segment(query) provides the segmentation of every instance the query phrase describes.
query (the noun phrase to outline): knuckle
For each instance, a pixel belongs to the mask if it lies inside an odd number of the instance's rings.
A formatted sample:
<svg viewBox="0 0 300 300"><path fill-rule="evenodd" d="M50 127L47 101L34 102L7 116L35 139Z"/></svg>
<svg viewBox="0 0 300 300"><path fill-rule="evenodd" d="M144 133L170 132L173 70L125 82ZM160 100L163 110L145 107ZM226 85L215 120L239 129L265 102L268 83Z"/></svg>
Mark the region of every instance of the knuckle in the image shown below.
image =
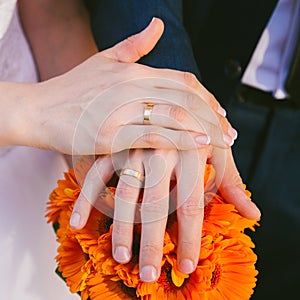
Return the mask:
<svg viewBox="0 0 300 300"><path fill-rule="evenodd" d="M151 213L160 213L166 210L167 206L164 200L158 199L154 196L149 196L147 200L143 202L143 204L142 208L144 212Z"/></svg>
<svg viewBox="0 0 300 300"><path fill-rule="evenodd" d="M187 200L183 202L183 203L179 208L179 214L183 216L201 216L203 213L204 206L201 202L199 198L191 198Z"/></svg>
<svg viewBox="0 0 300 300"><path fill-rule="evenodd" d="M212 93L208 92L208 97L207 95L206 101L210 107L211 107L215 110L217 110L218 106L218 102Z"/></svg>
<svg viewBox="0 0 300 300"><path fill-rule="evenodd" d="M177 143L177 147L181 150L188 150L197 148L197 146L194 140L192 135L190 133L186 132L179 132L178 134Z"/></svg>
<svg viewBox="0 0 300 300"><path fill-rule="evenodd" d="M116 197L117 199L130 200L134 200L136 197L137 192L137 188L127 184L126 184L123 182L122 184L121 181L116 191Z"/></svg>
<svg viewBox="0 0 300 300"><path fill-rule="evenodd" d="M78 214L83 214L84 212L88 210L91 205L90 203L85 196L81 193L78 198L76 202L75 201L74 212L80 213Z"/></svg>
<svg viewBox="0 0 300 300"><path fill-rule="evenodd" d="M195 246L195 241L193 240L182 240L181 239L180 244L181 249L193 249Z"/></svg>
<svg viewBox="0 0 300 300"><path fill-rule="evenodd" d="M193 111L197 111L199 108L199 99L195 94L187 93L185 97L185 101L184 101L187 107Z"/></svg>
<svg viewBox="0 0 300 300"><path fill-rule="evenodd" d="M106 153L107 151L106 149L109 149L109 145L113 144L112 143L113 135L112 133L113 131L110 126L110 130L108 129L109 127L107 126L102 126L98 131L98 132L95 143L97 148L102 148L106 150L105 151L101 151L101 153Z"/></svg>
<svg viewBox="0 0 300 300"><path fill-rule="evenodd" d="M153 126L146 126L146 127L143 134L141 138L146 147L151 148L155 146L156 146L159 141L159 139L158 130Z"/></svg>
<svg viewBox="0 0 300 300"><path fill-rule="evenodd" d="M114 222L113 227L113 236L115 237L130 237L132 234L132 226L128 225L130 224L125 224L117 222ZM118 239L119 242L119 238Z"/></svg>
<svg viewBox="0 0 300 300"><path fill-rule="evenodd" d="M149 257L154 257L151 255L156 255L162 252L163 242L164 241L159 241L157 242L149 242L145 243L142 245L140 250L144 253L142 254L149 254Z"/></svg>
<svg viewBox="0 0 300 300"><path fill-rule="evenodd" d="M129 36L129 37L125 39L125 44L129 46L133 46L134 44L135 39L134 38L133 36Z"/></svg>
<svg viewBox="0 0 300 300"><path fill-rule="evenodd" d="M180 123L182 123L186 118L186 111L182 108L178 106L172 106L171 105L169 114L171 119L175 120Z"/></svg>
<svg viewBox="0 0 300 300"><path fill-rule="evenodd" d="M101 183L101 172L100 174L101 167L101 163L103 162L98 161L92 165L88 172L88 181L89 182L85 181L86 187L83 188L91 188L91 184L95 184L95 183L100 181Z"/></svg>
<svg viewBox="0 0 300 300"><path fill-rule="evenodd" d="M142 218L144 222L151 222L167 217L168 211L168 204L166 201L162 200L152 199L155 197L151 196L149 200L148 198L146 203L145 200L142 204Z"/></svg>
<svg viewBox="0 0 300 300"><path fill-rule="evenodd" d="M187 141L187 134L184 132L180 132L179 136L178 137L178 145L180 146L184 146L184 147L188 146Z"/></svg>
<svg viewBox="0 0 300 300"><path fill-rule="evenodd" d="M104 167L105 163L105 158L108 156L104 155L102 156L95 161L92 167L96 173L97 175L97 180L99 176L99 175ZM92 158L94 157L90 156L90 164L93 162ZM86 159L85 162L87 164L88 162ZM90 165L87 165L87 166L85 166L86 168ZM90 169L91 171L91 168Z"/></svg>
<svg viewBox="0 0 300 300"><path fill-rule="evenodd" d="M240 173L238 173L234 175L232 179L232 186L236 188L243 188L244 184L239 174Z"/></svg>
<svg viewBox="0 0 300 300"><path fill-rule="evenodd" d="M230 164L227 168L230 169L229 171L225 170L226 174L225 173L221 183L223 191L224 190L233 190L236 188L241 188L244 186L243 181L236 166L234 164Z"/></svg>
<svg viewBox="0 0 300 300"><path fill-rule="evenodd" d="M200 243L201 243L200 239L195 239L192 235L190 239L188 239L180 240L178 246L179 250L178 252L180 253L179 256L185 256L193 258L196 260L199 258L200 247Z"/></svg>
<svg viewBox="0 0 300 300"><path fill-rule="evenodd" d="M134 53L137 57L141 57L145 55L144 51L141 50L144 50L137 46L136 40L134 36L129 36L125 41L125 45L128 49L129 51Z"/></svg>
<svg viewBox="0 0 300 300"><path fill-rule="evenodd" d="M197 88L199 84L199 83L196 76L193 74L189 72L184 72L183 77L184 75L184 81L186 85L192 88Z"/></svg>

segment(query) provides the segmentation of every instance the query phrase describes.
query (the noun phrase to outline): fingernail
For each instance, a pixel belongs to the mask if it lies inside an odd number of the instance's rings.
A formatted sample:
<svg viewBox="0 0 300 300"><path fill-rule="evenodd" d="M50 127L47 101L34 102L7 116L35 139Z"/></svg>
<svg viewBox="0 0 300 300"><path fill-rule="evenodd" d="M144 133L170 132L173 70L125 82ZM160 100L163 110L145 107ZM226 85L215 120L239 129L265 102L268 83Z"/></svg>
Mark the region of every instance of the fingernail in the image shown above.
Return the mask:
<svg viewBox="0 0 300 300"><path fill-rule="evenodd" d="M238 134L238 133L234 128L230 127L228 130L229 135L235 140L237 138Z"/></svg>
<svg viewBox="0 0 300 300"><path fill-rule="evenodd" d="M152 23L156 18L157 17L153 17L150 23Z"/></svg>
<svg viewBox="0 0 300 300"><path fill-rule="evenodd" d="M153 282L155 281L157 277L157 273L156 269L152 266L147 266L143 267L140 273L140 277L142 281L147 282Z"/></svg>
<svg viewBox="0 0 300 300"><path fill-rule="evenodd" d="M188 259L184 259L182 260L181 260L179 264L179 268L182 273L189 274L193 272L194 270L194 265L192 261Z"/></svg>
<svg viewBox="0 0 300 300"><path fill-rule="evenodd" d="M76 212L74 212L71 216L70 220L70 224L72 227L76 227L75 228L79 226L80 222L80 215Z"/></svg>
<svg viewBox="0 0 300 300"><path fill-rule="evenodd" d="M224 134L223 137L223 139L226 144L227 145L231 147L234 143L234 140L229 136Z"/></svg>
<svg viewBox="0 0 300 300"><path fill-rule="evenodd" d="M198 144L202 145L206 145L210 144L211 141L210 136L203 135L199 135L198 137L197 135L195 139Z"/></svg>
<svg viewBox="0 0 300 300"><path fill-rule="evenodd" d="M130 259L130 255L128 250L127 247L121 246L117 246L115 250L114 255L115 260L116 260L121 263L125 263L129 261Z"/></svg>
<svg viewBox="0 0 300 300"><path fill-rule="evenodd" d="M219 106L217 110L218 113L224 117L226 117L227 113L225 109L220 106Z"/></svg>

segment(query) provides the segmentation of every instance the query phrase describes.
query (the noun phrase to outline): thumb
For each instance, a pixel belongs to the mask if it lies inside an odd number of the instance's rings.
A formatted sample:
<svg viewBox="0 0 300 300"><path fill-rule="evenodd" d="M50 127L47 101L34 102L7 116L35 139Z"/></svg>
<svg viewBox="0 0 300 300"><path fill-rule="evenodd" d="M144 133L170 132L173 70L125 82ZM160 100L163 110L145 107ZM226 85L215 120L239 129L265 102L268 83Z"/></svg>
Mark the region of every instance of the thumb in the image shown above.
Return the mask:
<svg viewBox="0 0 300 300"><path fill-rule="evenodd" d="M212 159L216 172L216 182L218 186L222 196L227 202L233 204L239 212L240 214L249 219L254 220L260 220L261 214L257 206L251 200L249 196L245 191L245 187L239 173L233 158L232 153L230 148L226 149L214 148L215 155Z"/></svg>
<svg viewBox="0 0 300 300"><path fill-rule="evenodd" d="M111 59L121 62L129 63L138 61L142 57L150 52L155 46L160 38L162 34L164 29L164 25L161 19L153 18L149 25L142 31L137 34L131 36L112 47L99 53L105 57Z"/></svg>

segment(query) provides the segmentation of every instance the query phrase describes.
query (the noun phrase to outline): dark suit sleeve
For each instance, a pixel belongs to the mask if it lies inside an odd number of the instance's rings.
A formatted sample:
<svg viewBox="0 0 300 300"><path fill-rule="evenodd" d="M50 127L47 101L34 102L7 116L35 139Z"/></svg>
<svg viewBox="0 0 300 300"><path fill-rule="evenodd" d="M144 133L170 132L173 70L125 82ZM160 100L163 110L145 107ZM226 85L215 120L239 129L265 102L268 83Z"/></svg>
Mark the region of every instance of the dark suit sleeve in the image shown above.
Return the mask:
<svg viewBox="0 0 300 300"><path fill-rule="evenodd" d="M164 21L165 29L163 36L153 51L149 54L140 60L140 63L154 67L175 69L194 73L199 77L199 72L194 57L190 40L183 24L183 12L181 0L155 0L151 1L147 0L128 0L124 1L118 0L103 1L95 0L90 0L88 3L90 8L92 29L99 49L100 50L110 47L125 38L140 31L147 26L153 17L159 17Z"/></svg>

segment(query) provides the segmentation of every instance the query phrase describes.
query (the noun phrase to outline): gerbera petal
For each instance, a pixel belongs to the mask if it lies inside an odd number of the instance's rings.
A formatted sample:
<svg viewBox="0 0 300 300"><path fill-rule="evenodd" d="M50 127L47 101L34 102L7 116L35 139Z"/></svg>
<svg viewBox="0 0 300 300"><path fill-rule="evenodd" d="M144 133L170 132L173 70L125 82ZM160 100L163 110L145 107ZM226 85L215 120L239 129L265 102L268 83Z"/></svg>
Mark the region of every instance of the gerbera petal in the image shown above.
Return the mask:
<svg viewBox="0 0 300 300"><path fill-rule="evenodd" d="M82 230L75 230L70 227L69 221L74 204L80 192L80 188L73 169L65 174L63 180L59 180L57 188L51 193L47 211L47 217L50 222L59 224L56 234L59 243L57 261L61 272L72 293L80 292L83 300L135 299L150 300L160 299L179 300L192 299L192 300L249 299L256 284L257 271L255 265L257 258L252 249L254 245L249 236L243 232L247 227L253 231L258 222L245 219L238 213L233 205L225 203L216 189L215 180L215 171L212 165L207 165L205 172L205 198L206 204L202 235L194 237L201 239L201 250L196 270L190 275L183 274L177 268L177 237L178 233L176 213L170 214L164 240L163 256L161 266L161 275L155 283L144 283L139 279L138 253L141 230L141 225L135 225L134 242L134 248L132 260L126 264L119 264L112 257L112 246L111 242L112 234L112 220L97 210L93 208L87 224ZM114 187L111 187L100 193L99 198L109 209L113 209ZM82 180L88 169L79 164L80 169L78 175Z"/></svg>

